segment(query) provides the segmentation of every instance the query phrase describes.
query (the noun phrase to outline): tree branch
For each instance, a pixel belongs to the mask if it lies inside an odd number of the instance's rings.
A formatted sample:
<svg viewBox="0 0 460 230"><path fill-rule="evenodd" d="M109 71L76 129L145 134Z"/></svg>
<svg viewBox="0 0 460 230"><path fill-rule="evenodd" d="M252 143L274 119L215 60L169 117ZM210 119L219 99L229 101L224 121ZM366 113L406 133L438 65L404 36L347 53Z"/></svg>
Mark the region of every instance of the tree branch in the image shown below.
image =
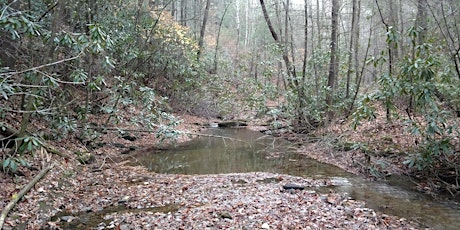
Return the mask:
<svg viewBox="0 0 460 230"><path fill-rule="evenodd" d="M0 229L2 229L5 220L8 214L14 207L25 194L45 175L54 167L54 164L53 164L44 169L39 173L25 186L24 186L18 194L14 196L13 200L10 201L6 207L5 207L0 216Z"/></svg>
<svg viewBox="0 0 460 230"><path fill-rule="evenodd" d="M16 71L10 72L0 73L0 76L7 75L14 75L23 73L33 71L35 71L45 67L56 65L61 63L73 60L79 58L83 53L83 51L76 56L60 60L59 60L55 62L49 63L42 65L34 67L24 70L20 71Z"/></svg>

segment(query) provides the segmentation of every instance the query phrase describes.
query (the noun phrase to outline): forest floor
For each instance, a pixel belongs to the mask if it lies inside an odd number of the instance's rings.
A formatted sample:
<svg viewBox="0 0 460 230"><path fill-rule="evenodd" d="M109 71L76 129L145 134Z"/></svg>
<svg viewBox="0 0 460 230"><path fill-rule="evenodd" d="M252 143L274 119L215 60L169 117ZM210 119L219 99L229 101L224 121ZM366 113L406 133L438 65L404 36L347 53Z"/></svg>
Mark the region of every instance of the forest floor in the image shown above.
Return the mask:
<svg viewBox="0 0 460 230"><path fill-rule="evenodd" d="M158 140L153 133L132 133L135 140L127 140L115 132L110 132L99 139L102 147L89 150L76 139L50 143L65 156L58 156L42 150L36 152L31 160L34 164L32 168L21 169L23 176L0 174L1 194L0 207L4 208L23 186L29 182L41 169L53 163L51 171L26 194L6 218L4 229L332 229L419 229L424 227L403 218L392 216L366 208L364 202L351 199L344 194L317 192L316 188L329 185L333 182L326 179L313 179L261 172L249 173L209 175L173 175L153 173L140 166L131 166L129 148L134 147L142 151L157 144ZM315 159L340 166L348 171L365 174L357 163L361 157L358 152L349 151L339 157L332 157L333 151L322 142L303 145L301 143L311 143L311 136L293 135L284 135L288 139L300 144L299 152ZM183 124L178 128L189 133L199 132L208 120L182 114ZM79 163L74 152L89 152L95 156L94 160L85 164ZM377 123L367 127L371 133L380 133L384 130L390 136L392 132L388 126L382 127ZM337 132L345 126L337 125L325 130L318 130L316 134L328 138L328 133ZM341 130L341 134L353 138L360 138L359 131L351 131ZM304 186L303 190L282 189L285 184L294 184ZM387 173L393 173L403 169L396 167ZM184 136L179 142L187 141L191 136ZM248 127L257 130L259 126ZM401 140L391 139L393 143ZM134 127L122 127L128 129Z"/></svg>

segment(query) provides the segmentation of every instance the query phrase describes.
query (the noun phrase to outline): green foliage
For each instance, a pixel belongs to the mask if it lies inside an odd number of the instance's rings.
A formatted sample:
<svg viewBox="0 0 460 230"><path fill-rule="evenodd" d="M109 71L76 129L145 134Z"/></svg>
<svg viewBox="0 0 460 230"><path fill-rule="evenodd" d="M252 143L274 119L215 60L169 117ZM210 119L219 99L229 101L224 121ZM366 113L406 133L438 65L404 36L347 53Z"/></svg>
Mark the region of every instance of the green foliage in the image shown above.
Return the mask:
<svg viewBox="0 0 460 230"><path fill-rule="evenodd" d="M282 119L279 118L283 116L283 111L278 108L273 108L267 112L267 115L271 117L271 128L276 129L278 129L282 127L283 126Z"/></svg>
<svg viewBox="0 0 460 230"><path fill-rule="evenodd" d="M32 136L25 136L27 137L20 138L16 138L13 140L17 143L21 143L17 151L5 156L5 157L2 164L2 170L5 172L9 171L13 173L17 172L19 166L30 166L29 162L28 162L26 157L24 155L25 153L29 153L39 148L43 145L40 139L37 138Z"/></svg>
<svg viewBox="0 0 460 230"><path fill-rule="evenodd" d="M386 33L386 43L390 45L392 45L396 48L397 48L400 40L400 37L399 32L396 27L392 26L389 26Z"/></svg>
<svg viewBox="0 0 460 230"><path fill-rule="evenodd" d="M21 157L8 157L7 159L3 161L2 167L5 172L10 170L14 173L17 172L18 166L21 165L26 166L29 164Z"/></svg>
<svg viewBox="0 0 460 230"><path fill-rule="evenodd" d="M376 109L374 105L375 101L377 100L378 94L368 94L370 95L366 95L357 102L357 106L356 109L352 115L353 118L352 127L355 131L358 125L360 125L360 121L365 119L368 120L374 120L376 117L375 113Z"/></svg>
<svg viewBox="0 0 460 230"><path fill-rule="evenodd" d="M11 50L20 51L14 58L21 61L17 66L0 66L0 102L2 106L0 113L4 115L9 112L27 110L23 114L23 124L27 129L31 118L48 122L53 137L59 139L76 132L83 138L93 139L99 135L94 126L115 124L127 116L132 123L144 128L157 131L158 135L167 138L177 137L179 133L173 129L179 124L178 119L168 113L172 111L168 103L168 96L179 100L195 91L198 85L205 81L196 58L197 44L189 37L187 29L176 23L168 12L158 9L151 9L146 5L139 7L135 1L110 1L97 11L86 11L91 7L80 1L68 1L65 5L59 4L53 11L48 11L47 6L41 2L31 2L27 11L13 8L4 1L0 1L0 39L7 38L11 40ZM37 139L20 137L23 144L19 146L3 163L4 168L16 169L24 159L21 154L31 152L38 145ZM106 113L110 115L96 124L89 123L89 114ZM120 108L129 106L141 109L139 113L125 114L119 113ZM20 3L15 7L23 7ZM18 55L26 55L27 59ZM65 11L58 8L64 7Z"/></svg>
<svg viewBox="0 0 460 230"><path fill-rule="evenodd" d="M40 30L41 26L37 23L35 21L33 17L25 12L19 11L13 8L8 4L6 0L0 0L0 11L1 9L0 18L0 32L6 32L10 34L10 38L14 40L20 39L23 35L30 36L41 36Z"/></svg>
<svg viewBox="0 0 460 230"><path fill-rule="evenodd" d="M384 103L385 107L395 112L397 110L394 102L397 97L408 98L408 103L406 111L408 115L404 120L407 124L408 130L411 134L419 139L420 143L420 148L418 152L409 157L405 162L409 167L416 167L420 170L431 167L444 157L454 154L451 142L453 137L458 136L458 128L451 118L453 118L453 111L447 109L441 104L438 96L443 94L452 95L456 91L446 86L454 81L452 75L446 76L450 71L443 70L443 63L442 58L437 52L432 45L426 43L418 45L416 43L418 32L414 26L408 30L408 35L412 42L412 53L404 57L401 61L398 70L398 74L393 76L385 73L379 80L380 90L373 94L364 96L358 104L358 108L353 115L355 121L353 124L355 129L361 119L370 119L374 118L375 102L380 101ZM453 97L453 101L458 100L458 95ZM417 113L421 115L422 119L416 117ZM388 42L392 42L393 36Z"/></svg>

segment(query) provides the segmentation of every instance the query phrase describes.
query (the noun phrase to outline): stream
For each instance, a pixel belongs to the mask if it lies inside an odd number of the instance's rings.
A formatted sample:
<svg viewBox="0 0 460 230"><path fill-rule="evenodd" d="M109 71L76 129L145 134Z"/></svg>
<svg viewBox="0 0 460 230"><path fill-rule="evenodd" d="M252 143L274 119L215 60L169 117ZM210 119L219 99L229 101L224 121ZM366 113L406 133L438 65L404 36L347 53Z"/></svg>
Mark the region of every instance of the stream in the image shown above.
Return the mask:
<svg viewBox="0 0 460 230"><path fill-rule="evenodd" d="M138 156L137 160L148 169L158 173L197 174L210 174L256 172L270 172L312 178L330 178L336 186L323 188L323 192L327 193L331 190L337 192L345 192L353 199L365 201L367 207L390 215L394 215L415 221L425 226L435 229L460 229L460 207L457 203L449 201L437 201L413 189L412 183L405 178L392 176L385 181L373 182L347 172L337 167L315 161L297 153L292 149L287 141L264 135L258 132L240 128L234 129L222 129L217 128L204 131L203 135L189 142L180 145L175 148ZM220 138L215 136L222 136L228 138Z"/></svg>

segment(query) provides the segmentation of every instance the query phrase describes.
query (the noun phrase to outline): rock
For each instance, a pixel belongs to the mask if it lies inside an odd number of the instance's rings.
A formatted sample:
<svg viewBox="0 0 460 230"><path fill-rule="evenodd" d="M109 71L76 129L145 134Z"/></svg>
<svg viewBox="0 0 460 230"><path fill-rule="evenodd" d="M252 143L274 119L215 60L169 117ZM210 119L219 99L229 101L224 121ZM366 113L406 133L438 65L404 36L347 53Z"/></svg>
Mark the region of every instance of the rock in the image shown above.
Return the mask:
<svg viewBox="0 0 460 230"><path fill-rule="evenodd" d="M212 122L214 123L209 123L208 126L212 128L216 128L219 127L219 124L217 123Z"/></svg>
<svg viewBox="0 0 460 230"><path fill-rule="evenodd" d="M125 135L122 135L122 138L126 140L133 141L135 141L137 138L133 136L127 134L123 134Z"/></svg>
<svg viewBox="0 0 460 230"><path fill-rule="evenodd" d="M119 143L113 143L113 146L119 148L125 148L127 147L123 144Z"/></svg>
<svg viewBox="0 0 460 230"><path fill-rule="evenodd" d="M80 212L84 212L87 213L92 212L92 208L90 207L85 207L81 209Z"/></svg>
<svg viewBox="0 0 460 230"><path fill-rule="evenodd" d="M77 218L73 216L61 216L60 219L61 220L65 222L70 222L75 219Z"/></svg>
<svg viewBox="0 0 460 230"><path fill-rule="evenodd" d="M138 147L134 146L130 146L128 149L120 153L123 154L128 154L138 149Z"/></svg>
<svg viewBox="0 0 460 230"><path fill-rule="evenodd" d="M232 219L232 217L230 213L226 212L221 212L220 214L219 212L219 217L223 219Z"/></svg>
<svg viewBox="0 0 460 230"><path fill-rule="evenodd" d="M232 179L231 182L234 184L246 184L249 183L245 180L241 179L236 180Z"/></svg>
<svg viewBox="0 0 460 230"><path fill-rule="evenodd" d="M119 203L124 203L128 202L128 201L130 198L130 196L125 196L121 198L120 198L118 202Z"/></svg>
<svg viewBox="0 0 460 230"><path fill-rule="evenodd" d="M262 224L261 228L264 229L270 229L270 227L268 223L263 223L265 224Z"/></svg>
<svg viewBox="0 0 460 230"><path fill-rule="evenodd" d="M298 184L290 183L286 183L288 184L283 185L283 189L288 190L292 190L290 189L297 190L304 190L305 188L306 187Z"/></svg>
<svg viewBox="0 0 460 230"><path fill-rule="evenodd" d="M238 121L226 121L224 122L220 122L219 121L218 126L223 128L238 127L243 127L248 125L244 122Z"/></svg>

